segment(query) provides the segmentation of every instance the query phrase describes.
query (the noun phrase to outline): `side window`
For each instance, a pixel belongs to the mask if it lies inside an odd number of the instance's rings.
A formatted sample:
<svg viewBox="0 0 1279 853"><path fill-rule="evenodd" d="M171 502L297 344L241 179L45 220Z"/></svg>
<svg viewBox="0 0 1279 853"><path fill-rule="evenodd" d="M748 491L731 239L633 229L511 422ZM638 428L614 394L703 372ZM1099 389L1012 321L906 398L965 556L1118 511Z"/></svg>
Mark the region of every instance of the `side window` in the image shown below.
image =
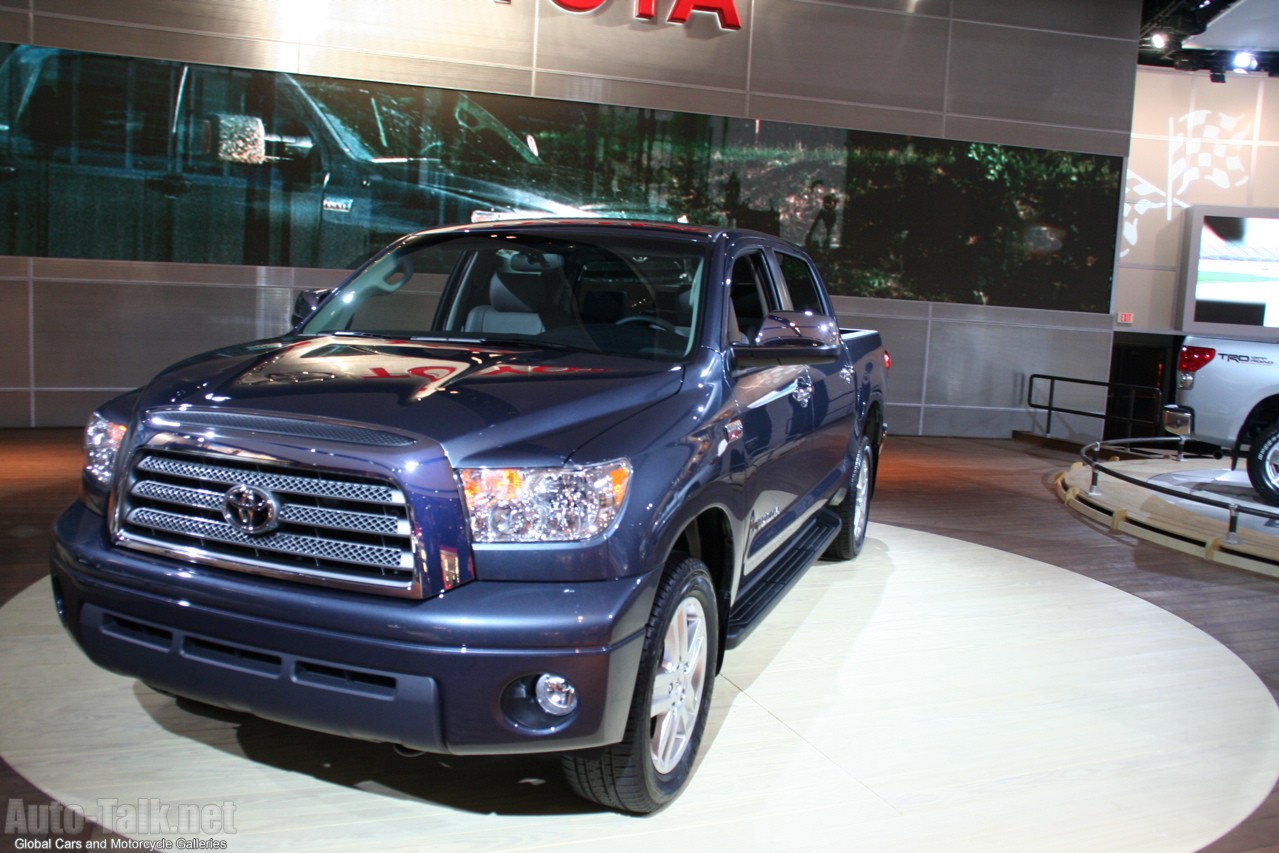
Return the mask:
<svg viewBox="0 0 1279 853"><path fill-rule="evenodd" d="M759 331L768 310L776 308L775 300L771 296L764 255L760 250L740 255L735 261L732 268L730 288L731 308L728 333L730 342L752 342Z"/></svg>
<svg viewBox="0 0 1279 853"><path fill-rule="evenodd" d="M821 293L810 265L799 257L781 252L776 252L777 257L786 289L790 297L793 311L807 311L818 314L826 314L827 310L822 300Z"/></svg>
<svg viewBox="0 0 1279 853"><path fill-rule="evenodd" d="M172 64L114 57L73 54L51 55L41 65L39 74L18 119L17 131L34 142L64 152L71 161L130 166L135 158L164 156L167 151L168 129L174 72Z"/></svg>

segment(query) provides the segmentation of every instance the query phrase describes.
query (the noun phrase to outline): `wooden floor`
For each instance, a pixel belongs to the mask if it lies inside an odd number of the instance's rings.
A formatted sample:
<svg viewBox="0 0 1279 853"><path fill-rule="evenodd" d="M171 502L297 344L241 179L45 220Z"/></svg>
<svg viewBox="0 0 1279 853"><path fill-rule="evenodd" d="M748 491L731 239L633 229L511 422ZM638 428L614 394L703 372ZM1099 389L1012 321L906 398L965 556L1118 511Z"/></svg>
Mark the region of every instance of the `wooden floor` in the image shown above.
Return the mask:
<svg viewBox="0 0 1279 853"><path fill-rule="evenodd" d="M1252 669L1274 697L1279 696L1279 581L1211 564L1104 530L1063 507L1053 494L1052 477L1075 461L1074 455L1024 442L893 437L887 447L872 515L874 522L933 533L1002 550L1070 570L1138 596L1196 626L1230 649ZM77 431L0 431L0 604L13 599L45 575L48 524L56 513L76 496L79 458ZM1214 852L1279 850L1279 797L1273 792L1260 808L1224 837L1204 849ZM6 764L0 768L0 798L46 803L49 798ZM1046 842L1053 829L1044 827Z"/></svg>

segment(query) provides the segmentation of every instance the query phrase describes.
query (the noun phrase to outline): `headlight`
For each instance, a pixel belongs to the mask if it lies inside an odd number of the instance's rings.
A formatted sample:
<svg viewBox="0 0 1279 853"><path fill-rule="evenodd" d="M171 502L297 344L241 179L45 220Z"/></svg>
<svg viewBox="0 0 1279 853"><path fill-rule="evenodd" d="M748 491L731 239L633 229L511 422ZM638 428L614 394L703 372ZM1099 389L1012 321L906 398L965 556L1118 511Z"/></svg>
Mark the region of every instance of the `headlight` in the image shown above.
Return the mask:
<svg viewBox="0 0 1279 853"><path fill-rule="evenodd" d="M607 532L618 519L628 488L632 468L625 459L593 466L554 468L460 469L459 475L465 497L472 537L475 542L548 542L584 540Z"/></svg>
<svg viewBox="0 0 1279 853"><path fill-rule="evenodd" d="M115 460L127 430L126 425L111 421L95 412L91 417L86 428L84 438L84 447L86 455L85 471L91 478L104 487L108 486L111 482Z"/></svg>

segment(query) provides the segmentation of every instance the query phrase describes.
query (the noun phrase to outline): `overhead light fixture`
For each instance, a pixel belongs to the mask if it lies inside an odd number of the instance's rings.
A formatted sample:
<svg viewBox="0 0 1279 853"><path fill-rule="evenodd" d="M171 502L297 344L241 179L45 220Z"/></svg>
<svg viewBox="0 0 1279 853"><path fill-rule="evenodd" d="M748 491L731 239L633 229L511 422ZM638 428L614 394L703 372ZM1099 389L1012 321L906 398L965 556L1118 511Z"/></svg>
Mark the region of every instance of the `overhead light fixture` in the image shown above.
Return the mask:
<svg viewBox="0 0 1279 853"><path fill-rule="evenodd" d="M1246 73L1250 71L1255 71L1258 67L1258 59L1253 53L1246 51L1241 51L1234 54L1232 61L1232 69L1238 73Z"/></svg>

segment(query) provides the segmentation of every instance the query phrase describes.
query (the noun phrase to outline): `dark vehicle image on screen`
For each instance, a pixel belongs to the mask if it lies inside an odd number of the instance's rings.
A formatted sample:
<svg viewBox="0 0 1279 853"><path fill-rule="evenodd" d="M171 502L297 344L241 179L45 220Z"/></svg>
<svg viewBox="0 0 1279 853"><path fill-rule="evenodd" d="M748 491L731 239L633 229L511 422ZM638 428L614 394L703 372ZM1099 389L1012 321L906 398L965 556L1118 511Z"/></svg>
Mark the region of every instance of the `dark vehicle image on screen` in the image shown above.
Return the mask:
<svg viewBox="0 0 1279 853"><path fill-rule="evenodd" d="M800 248L757 232L665 224L569 220L482 224L429 230L398 239L332 292L302 298L292 332L185 360L96 411L87 428L83 496L56 521L51 577L58 611L70 633L95 663L173 694L302 727L436 754L559 753L571 787L586 798L629 813L649 813L679 794L696 760L722 655L741 641L814 560L854 558L862 547L883 437L887 355L876 331L840 330L817 268Z"/></svg>
<svg viewBox="0 0 1279 853"><path fill-rule="evenodd" d="M570 189L575 176L542 160L533 137L520 137L466 92L143 59L20 45L0 65L0 201L23 214L0 219L0 252L23 255L351 268L402 234L438 224L550 216L654 216L659 212L618 206L618 199L583 198Z"/></svg>

